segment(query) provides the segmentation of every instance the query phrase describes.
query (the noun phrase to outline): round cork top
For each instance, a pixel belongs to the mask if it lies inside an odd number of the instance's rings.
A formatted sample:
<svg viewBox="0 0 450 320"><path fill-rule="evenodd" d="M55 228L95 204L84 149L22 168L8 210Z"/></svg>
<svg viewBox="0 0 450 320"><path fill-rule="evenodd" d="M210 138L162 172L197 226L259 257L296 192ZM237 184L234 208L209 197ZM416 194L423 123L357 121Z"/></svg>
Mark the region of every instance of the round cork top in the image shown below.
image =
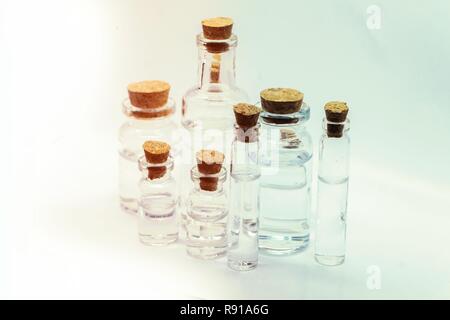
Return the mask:
<svg viewBox="0 0 450 320"><path fill-rule="evenodd" d="M132 83L128 85L128 89L130 92L145 93L155 93L162 92L170 90L170 84L164 81L156 80L147 80L145 81L144 81Z"/></svg>
<svg viewBox="0 0 450 320"><path fill-rule="evenodd" d="M301 92L295 89L287 88L270 88L263 90L260 94L261 98L262 98L268 101L279 102L294 102L303 100L304 96L305 95Z"/></svg>
<svg viewBox="0 0 450 320"><path fill-rule="evenodd" d="M214 17L216 18L211 18L203 20L202 23L203 35L206 39L213 40L224 40L228 39L232 36L233 20L227 17ZM216 46L211 47L211 43L208 49L209 52L222 52L228 50L228 44L223 45L219 45L219 48L213 48Z"/></svg>
<svg viewBox="0 0 450 320"><path fill-rule="evenodd" d="M166 153L170 151L170 145L164 142L160 141L146 141L143 146L144 150L152 154L161 154Z"/></svg>
<svg viewBox="0 0 450 320"><path fill-rule="evenodd" d="M328 111L334 113L343 113L348 112L349 109L346 102L336 101L332 101L325 104L325 111Z"/></svg>
<svg viewBox="0 0 450 320"><path fill-rule="evenodd" d="M197 151L196 156L197 160L199 163L212 164L222 164L224 161L224 154L218 151L214 150L202 150L198 152Z"/></svg>
<svg viewBox="0 0 450 320"><path fill-rule="evenodd" d="M235 113L237 113L246 116L250 116L258 114L261 112L261 109L254 105L245 103L239 103L235 105L234 105L233 109Z"/></svg>
<svg viewBox="0 0 450 320"><path fill-rule="evenodd" d="M213 18L210 18L202 20L202 25L207 27L222 28L233 25L233 21L231 18L227 17L217 17Z"/></svg>

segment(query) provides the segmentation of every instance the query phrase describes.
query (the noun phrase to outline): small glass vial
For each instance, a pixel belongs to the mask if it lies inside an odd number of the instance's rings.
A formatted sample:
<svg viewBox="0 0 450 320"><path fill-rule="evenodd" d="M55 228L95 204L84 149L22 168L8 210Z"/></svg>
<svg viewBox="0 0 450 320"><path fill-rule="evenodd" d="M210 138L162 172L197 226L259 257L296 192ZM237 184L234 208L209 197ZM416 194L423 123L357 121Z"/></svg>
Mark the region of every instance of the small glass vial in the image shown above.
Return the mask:
<svg viewBox="0 0 450 320"><path fill-rule="evenodd" d="M303 251L309 244L310 234L309 222L311 203L311 190L313 145L311 137L305 125L310 117L310 108L303 100L303 94L293 89L274 88L261 91L261 102L263 110L261 114L261 167L262 171L261 182L261 213L259 239L259 247L263 253L275 255L283 255L292 254ZM281 96L287 92L289 101L270 101L263 98L265 91L275 92Z"/></svg>
<svg viewBox="0 0 450 320"><path fill-rule="evenodd" d="M324 133L320 139L319 154L319 168L317 206L315 238L315 260L322 265L331 266L335 266L344 263L345 258L346 236L346 222L348 190L349 157L350 153L350 139L348 134L350 121L347 118L348 108L345 102L330 102L326 104L325 109L327 115L323 122Z"/></svg>
<svg viewBox="0 0 450 320"><path fill-rule="evenodd" d="M187 202L186 237L186 246L187 252L190 256L201 259L216 259L225 256L227 251L227 241L226 226L228 214L228 205L227 194L223 186L227 176L227 170L222 167L218 173L201 173L198 167L194 166L191 171L191 178L193 183L193 187L188 197Z"/></svg>
<svg viewBox="0 0 450 320"><path fill-rule="evenodd" d="M178 228L177 217L178 197L177 193L176 182L172 175L172 171L174 167L173 157L169 156L161 163L151 163L143 155L139 160L139 168L143 176L139 183L139 187L141 195L138 201L138 227L140 240L144 245L159 246L166 245L176 241L178 237Z"/></svg>
<svg viewBox="0 0 450 320"><path fill-rule="evenodd" d="M231 175L231 194L229 228L229 239L228 266L232 269L238 271L245 271L255 269L258 263L258 239L260 196L260 180L261 172L259 164L259 132L260 126L257 122L260 111L257 107L246 104L239 104L234 107L237 122L235 126L235 138L232 145L232 155L230 175Z"/></svg>
<svg viewBox="0 0 450 320"><path fill-rule="evenodd" d="M175 158L178 155L180 146L180 134L178 130L178 126L174 118L175 109L176 105L173 99L169 98L165 104L157 108L143 108L134 106L128 97L122 104L122 109L126 119L119 130L119 194L121 207L124 211L132 214L136 214L138 207L138 201L139 193L138 184L140 177L140 172L136 169L138 165L138 159L143 155L142 144L147 140L160 140L169 143L173 148L172 154Z"/></svg>

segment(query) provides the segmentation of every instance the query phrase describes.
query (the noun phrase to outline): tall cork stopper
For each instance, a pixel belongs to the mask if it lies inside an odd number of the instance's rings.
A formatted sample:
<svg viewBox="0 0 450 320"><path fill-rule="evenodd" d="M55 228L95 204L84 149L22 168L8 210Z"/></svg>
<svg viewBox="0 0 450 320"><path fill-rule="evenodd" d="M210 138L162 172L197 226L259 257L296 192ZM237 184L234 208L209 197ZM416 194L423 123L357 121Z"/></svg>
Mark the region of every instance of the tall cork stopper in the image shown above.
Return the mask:
<svg viewBox="0 0 450 320"><path fill-rule="evenodd" d="M303 101L304 97L303 93L295 89L289 88L269 88L264 90L260 92L261 104L264 111L275 114L290 114L295 113L300 111Z"/></svg>
<svg viewBox="0 0 450 320"><path fill-rule="evenodd" d="M136 107L144 109L160 108L166 104L168 100L170 88L170 85L166 82L158 80L148 80L144 81L132 83L128 85L128 92L131 104Z"/></svg>
<svg viewBox="0 0 450 320"><path fill-rule="evenodd" d="M346 102L336 101L333 101L326 103L324 107L327 121L327 133L328 137L335 137L337 138L342 137L349 109Z"/></svg>
<svg viewBox="0 0 450 320"><path fill-rule="evenodd" d="M145 158L149 164L162 164L166 162L168 158L170 151L170 145L164 142L160 141L146 141L143 146L144 150ZM148 169L148 178L152 180L163 177L167 170L166 166L149 166Z"/></svg>
<svg viewBox="0 0 450 320"><path fill-rule="evenodd" d="M198 170L201 174L206 175L214 175L219 174L222 168L224 161L224 154L218 151L212 150L202 150L196 153L197 165ZM200 177L200 189L207 191L216 191L218 183L218 177Z"/></svg>

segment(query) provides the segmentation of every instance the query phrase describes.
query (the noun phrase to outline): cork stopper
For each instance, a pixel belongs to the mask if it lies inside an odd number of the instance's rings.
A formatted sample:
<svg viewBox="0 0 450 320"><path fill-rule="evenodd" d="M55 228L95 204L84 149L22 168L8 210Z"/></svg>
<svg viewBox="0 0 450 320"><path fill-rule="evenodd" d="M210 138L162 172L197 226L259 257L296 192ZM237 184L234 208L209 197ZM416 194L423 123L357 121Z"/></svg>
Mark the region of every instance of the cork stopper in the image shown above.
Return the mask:
<svg viewBox="0 0 450 320"><path fill-rule="evenodd" d="M233 21L230 17L216 17L214 18L210 18L202 20L202 24L203 34L206 39L215 40L225 40L230 38L232 33Z"/></svg>
<svg viewBox="0 0 450 320"><path fill-rule="evenodd" d="M170 145L164 142L158 141L146 141L143 146L145 157L148 163L153 164L161 164L166 162L168 158L170 150ZM166 166L153 166L148 168L148 178L152 180L163 177L167 170Z"/></svg>
<svg viewBox="0 0 450 320"><path fill-rule="evenodd" d="M214 175L220 173L224 160L224 154L218 151L212 150L202 150L196 153L197 165L198 170L201 174L208 175ZM207 191L216 191L218 183L218 177L200 177L200 189Z"/></svg>
<svg viewBox="0 0 450 320"><path fill-rule="evenodd" d="M254 105L245 103L239 103L235 105L234 105L233 109L237 125L242 128L248 128L256 126L258 122L259 115L261 111L261 109Z"/></svg>
<svg viewBox="0 0 450 320"><path fill-rule="evenodd" d="M304 94L296 89L286 88L269 88L264 90L260 92L261 104L264 111L275 114L289 114L299 112L301 108L303 102Z"/></svg>
<svg viewBox="0 0 450 320"><path fill-rule="evenodd" d="M159 108L163 106L167 103L170 89L170 85L166 82L158 80L148 80L146 81L136 82L128 85L128 92L130 100L132 105L136 107L146 109L155 108Z"/></svg>
<svg viewBox="0 0 450 320"><path fill-rule="evenodd" d="M326 103L324 107L327 121L327 133L328 137L335 137L337 138L342 137L349 109L346 102L336 101L333 101Z"/></svg>
<svg viewBox="0 0 450 320"><path fill-rule="evenodd" d="M218 83L220 78L220 71L221 59L221 55L219 54L213 54L213 58L211 63L210 78L210 82L213 83Z"/></svg>

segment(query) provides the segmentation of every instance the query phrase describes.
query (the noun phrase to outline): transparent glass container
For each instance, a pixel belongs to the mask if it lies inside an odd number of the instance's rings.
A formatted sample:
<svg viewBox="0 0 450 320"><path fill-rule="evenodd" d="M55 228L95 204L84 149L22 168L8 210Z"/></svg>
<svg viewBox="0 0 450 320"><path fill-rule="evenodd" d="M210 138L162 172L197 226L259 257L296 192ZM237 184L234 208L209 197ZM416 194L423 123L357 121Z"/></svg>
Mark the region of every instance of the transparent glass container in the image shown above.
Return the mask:
<svg viewBox="0 0 450 320"><path fill-rule="evenodd" d="M260 125L254 126L245 130L235 125L235 138L232 145L232 156L230 174L231 178L230 199L230 213L228 229L229 239L229 247L227 259L229 268L238 271L246 271L256 268L258 261L258 233L260 202L260 182L261 172L259 164L259 139L258 139Z"/></svg>
<svg viewBox="0 0 450 320"><path fill-rule="evenodd" d="M316 221L315 230L315 260L322 265L333 266L343 264L345 259L346 237L347 203L348 193L349 169L350 145L350 138L348 132L350 128L350 121L347 119L345 123L339 123L329 122L325 118L323 122L324 132L320 140L319 149L319 168ZM338 137L328 137L327 130L327 126L343 126L342 136Z"/></svg>
<svg viewBox="0 0 450 320"><path fill-rule="evenodd" d="M261 186L259 247L263 253L277 255L292 254L303 250L309 245L310 232L309 223L311 203L312 160L313 146L311 137L305 125L310 117L310 107L304 102L299 112L288 114L274 114L263 111L260 117L262 126L260 139L261 145L261 157L260 161L262 173L260 182Z"/></svg>
<svg viewBox="0 0 450 320"><path fill-rule="evenodd" d="M170 98L166 105L160 108L154 109L144 109L133 106L127 98L122 105L123 112L127 118L119 129L119 195L121 208L126 212L136 214L138 206L137 202L139 195L138 183L140 179L141 175L138 169L138 159L144 154L142 146L145 141L150 140L154 140L163 141L171 145L173 156L178 157L180 146L180 134L178 130L178 126L174 118L175 106L175 102Z"/></svg>
<svg viewBox="0 0 450 320"><path fill-rule="evenodd" d="M224 182L226 181L227 171L223 167L218 174L203 174L199 172L197 166L194 166L191 171L191 177L193 184L187 200L186 235L186 247L188 255L201 259L215 259L225 256L227 251L227 239L226 228L228 213L228 203L226 190L224 188ZM211 179L217 182L217 189L213 191L204 190L201 185Z"/></svg>
<svg viewBox="0 0 450 320"><path fill-rule="evenodd" d="M178 237L178 225L177 221L178 197L176 185L176 181L172 175L173 166L173 158L169 156L168 160L162 164L149 164L146 160L144 155L139 160L139 168L142 174L142 177L138 184L140 192L140 196L138 202L138 226L139 238L142 243L146 245L159 246L166 245L176 241ZM150 179L149 169L155 169L157 170L163 167L167 168L163 177Z"/></svg>

